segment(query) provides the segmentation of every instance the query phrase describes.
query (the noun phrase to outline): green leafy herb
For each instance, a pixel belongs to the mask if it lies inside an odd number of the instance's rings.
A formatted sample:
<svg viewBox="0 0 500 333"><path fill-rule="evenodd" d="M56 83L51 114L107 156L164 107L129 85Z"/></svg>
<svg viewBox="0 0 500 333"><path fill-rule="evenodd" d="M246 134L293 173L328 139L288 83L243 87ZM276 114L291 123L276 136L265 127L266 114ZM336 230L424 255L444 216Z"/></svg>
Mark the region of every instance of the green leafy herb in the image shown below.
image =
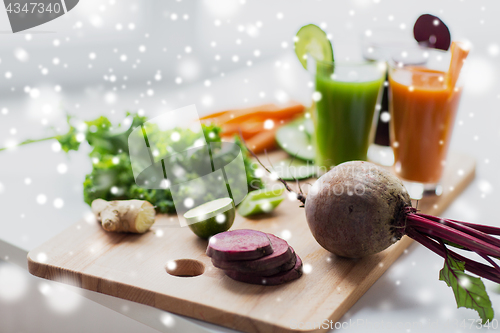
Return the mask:
<svg viewBox="0 0 500 333"><path fill-rule="evenodd" d="M71 124L71 116L68 115L67 118L68 126L69 124L69 129L67 133L62 135L59 135L55 137L59 142L63 151L68 152L71 150L73 150L77 151L79 148L81 142L77 140L76 136L77 136L78 132L76 128L72 125Z"/></svg>
<svg viewBox="0 0 500 333"><path fill-rule="evenodd" d="M89 153L92 163L92 172L86 175L83 185L84 201L90 205L93 200L100 198L107 200L132 199L139 199L146 200L153 204L159 213L174 213L175 211L172 195L169 189L147 189L136 185L128 152L128 137L135 128L146 123L147 118L134 114L127 113L124 124L113 125L108 118L102 116L90 121L85 121L85 129L81 131L72 125L72 117L66 117L70 128L66 134L35 140L27 140L19 144L20 145L54 139L58 140L61 145L61 149L67 152L71 150L78 150L82 141L86 140L93 150ZM172 129L179 133L182 139L175 143L164 141L171 135L160 131L150 131L156 135L149 139L158 142L160 147L171 147L175 149L174 145L191 146L198 137L188 129ZM245 165L247 186L250 191L263 187L262 180L255 175L257 167L251 162L241 141L236 140L242 151ZM191 167L187 175L188 179L195 179L199 177L198 169L202 169L199 164L206 162L199 156L193 153L188 160L176 160L177 163ZM202 125L207 143L220 142L220 128L214 124L208 125ZM203 198L205 202L211 198ZM144 126L152 126L150 123ZM167 152L159 152L163 154Z"/></svg>
<svg viewBox="0 0 500 333"><path fill-rule="evenodd" d="M458 308L463 307L476 310L484 323L493 320L494 314L491 302L487 293L484 285L480 278L474 277L464 273L465 269L465 263L461 261L458 261L448 255L443 268L440 272L439 279L445 282L453 290Z"/></svg>

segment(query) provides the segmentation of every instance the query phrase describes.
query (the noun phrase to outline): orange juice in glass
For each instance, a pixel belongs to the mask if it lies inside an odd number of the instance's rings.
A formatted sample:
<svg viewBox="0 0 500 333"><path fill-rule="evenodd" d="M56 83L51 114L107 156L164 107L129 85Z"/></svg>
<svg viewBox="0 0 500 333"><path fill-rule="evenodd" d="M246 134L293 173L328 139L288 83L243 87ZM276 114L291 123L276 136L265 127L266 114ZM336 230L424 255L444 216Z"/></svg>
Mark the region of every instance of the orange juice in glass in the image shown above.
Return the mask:
<svg viewBox="0 0 500 333"><path fill-rule="evenodd" d="M445 71L435 70L420 66L404 66L400 63L394 63L389 66L389 92L391 121L390 130L391 144L395 156L394 172L405 181L410 194L414 199L418 199L427 194L440 194L441 190L439 184L446 162L446 157L462 90L461 84L452 79ZM461 65L455 71L460 71Z"/></svg>

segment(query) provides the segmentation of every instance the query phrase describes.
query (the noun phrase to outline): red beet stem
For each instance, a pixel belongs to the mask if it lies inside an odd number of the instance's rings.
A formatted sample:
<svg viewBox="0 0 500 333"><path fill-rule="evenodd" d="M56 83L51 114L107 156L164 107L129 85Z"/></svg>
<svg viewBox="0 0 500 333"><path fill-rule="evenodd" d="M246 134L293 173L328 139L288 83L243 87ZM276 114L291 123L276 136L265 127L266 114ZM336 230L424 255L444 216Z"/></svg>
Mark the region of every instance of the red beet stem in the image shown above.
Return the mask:
<svg viewBox="0 0 500 333"><path fill-rule="evenodd" d="M494 261L488 256L478 251L479 252L475 252L484 259L491 264L496 271L497 273L495 274L500 274L500 266L497 265L495 261ZM444 245L443 239L442 239L434 235L426 234L424 232L420 232L422 235L439 243L443 242ZM461 248L459 249L473 252L472 251L466 248Z"/></svg>
<svg viewBox="0 0 500 333"><path fill-rule="evenodd" d="M465 262L465 269L477 275L485 278L497 283L500 283L500 273L494 268L472 260L468 258L462 256L453 251L449 250L442 246L437 242L433 240L427 236L414 229L410 227L406 229L406 234L410 237L429 249L442 257L446 260L448 255L452 257L457 260Z"/></svg>
<svg viewBox="0 0 500 333"><path fill-rule="evenodd" d="M413 227L423 231L429 234L435 235L443 239L465 247L475 252L480 252L487 255L499 257L500 255L500 247L490 244L467 233L461 231L449 226L436 222L415 214L408 214L406 222L406 227Z"/></svg>
<svg viewBox="0 0 500 333"><path fill-rule="evenodd" d="M492 235L500 236L500 228L491 226L482 225L471 223L454 220L449 220L451 221L469 227L487 234Z"/></svg>
<svg viewBox="0 0 500 333"><path fill-rule="evenodd" d="M496 262L486 255L482 254L483 253L478 253L481 257L487 261L500 273L500 267Z"/></svg>
<svg viewBox="0 0 500 333"><path fill-rule="evenodd" d="M444 219L437 217L425 214L418 213L417 215L439 223L449 226L465 233L467 233L492 245L500 247L500 239L493 237L486 233L473 228L460 222L453 220L448 219ZM489 228L494 228L493 226Z"/></svg>
<svg viewBox="0 0 500 333"><path fill-rule="evenodd" d="M416 209L411 207L407 207L406 212L406 220L405 233L426 247L447 260L448 256L465 263L465 269L477 275L488 279L500 284L500 267L491 257L500 257L500 240L490 235L500 235L500 228L479 225L448 219L443 219L430 215L417 213ZM487 265L462 256L446 247L444 240L462 247L466 250L475 252L492 266Z"/></svg>
<svg viewBox="0 0 500 333"><path fill-rule="evenodd" d="M500 228L491 226L483 225L455 220L453 219L444 219L437 217L421 213L417 213L417 209L412 207L406 207L406 214L416 214L438 222L441 221L446 221L465 226L476 230L486 234L491 235L500 236Z"/></svg>

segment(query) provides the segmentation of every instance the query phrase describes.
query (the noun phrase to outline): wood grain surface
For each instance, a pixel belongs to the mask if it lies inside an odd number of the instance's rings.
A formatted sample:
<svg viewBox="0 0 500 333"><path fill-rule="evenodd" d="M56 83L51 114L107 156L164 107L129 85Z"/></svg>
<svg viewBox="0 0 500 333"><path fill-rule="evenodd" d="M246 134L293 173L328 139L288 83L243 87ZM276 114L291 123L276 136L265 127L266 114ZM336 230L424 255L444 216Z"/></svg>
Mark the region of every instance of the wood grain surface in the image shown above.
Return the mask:
<svg viewBox="0 0 500 333"><path fill-rule="evenodd" d="M285 200L273 213L263 218L247 219L237 216L232 229L255 229L281 236L284 232L290 236L288 242L301 257L308 270L299 280L279 286L259 286L233 281L212 265L205 253L207 242L196 237L189 228L173 227L169 216L158 216L152 230L143 235L117 234L106 232L94 221L80 221L28 254L29 272L36 276L77 286L86 289L141 303L172 312L246 332L293 332L302 330L293 328L293 322L321 323L326 319L336 321L348 310L389 267L412 241L407 236L386 250L376 255L357 260L336 257L319 246L310 233L303 210L296 201ZM458 154L450 154L443 182L444 193L439 197L429 197L419 202L418 209L426 213L438 215L461 193L474 177L476 164L472 158ZM322 331L318 328L301 331Z"/></svg>

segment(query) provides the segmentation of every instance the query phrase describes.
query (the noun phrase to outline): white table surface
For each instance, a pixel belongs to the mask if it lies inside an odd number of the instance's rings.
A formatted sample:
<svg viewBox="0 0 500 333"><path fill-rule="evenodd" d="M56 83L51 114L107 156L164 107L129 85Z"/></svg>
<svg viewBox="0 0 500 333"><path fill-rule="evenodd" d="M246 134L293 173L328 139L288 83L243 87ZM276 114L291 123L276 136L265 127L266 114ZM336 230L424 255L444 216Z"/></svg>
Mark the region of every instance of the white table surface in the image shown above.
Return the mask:
<svg viewBox="0 0 500 333"><path fill-rule="evenodd" d="M17 98L0 101L0 109L6 107L8 111L7 115L0 114L0 144L7 140L43 137L50 133L49 125L63 126L63 117L58 104L79 118L90 119L100 114L121 118L125 110L143 109L148 117L189 104L196 104L200 114L216 110L290 98L305 102L309 96L306 88L307 76L297 63L292 54L288 53L277 59L242 69L211 80L209 88L202 83L186 87L154 86L154 96L148 96L143 88L130 87L124 92L116 91L116 101L106 100L104 91L97 90L65 91L58 93L51 87L40 88L41 95L35 99L21 92ZM2 214L0 221L0 258L26 268L26 252L45 242L89 213L89 207L83 203L82 186L84 175L90 171L90 163L87 157L88 147L68 154L52 151L52 140L0 153L0 207ZM0 266L0 281L9 281L10 287L0 285L0 331L27 331L38 326L39 331L66 332L68 327L80 332L132 331L153 332L224 332L228 329L175 315L147 306L95 293L68 287L68 291L53 292L60 289L59 284L28 276L27 272L3 262ZM469 332L470 320L479 318L473 310L457 309L452 291L437 276L443 264L443 260L418 244L413 244L408 249L349 311L340 321L348 331L361 332L384 325L393 325L394 331L417 332ZM500 226L496 191L500 186L498 171L500 164L500 119L498 91L480 94L472 88L469 93L466 89L461 102L451 149L468 153L478 160L477 178L444 213L447 217ZM500 295L493 293L494 285L486 282L496 313L500 313ZM38 112L46 103L54 106L50 113ZM65 202L62 208L55 208L53 203L58 197ZM64 174L57 171L62 163L68 168ZM45 205L37 202L40 195L46 196ZM47 126L40 125L43 117L49 121ZM466 328L459 326L464 319L467 324ZM16 128L17 134L11 135L11 128ZM500 70L498 62L494 70Z"/></svg>

